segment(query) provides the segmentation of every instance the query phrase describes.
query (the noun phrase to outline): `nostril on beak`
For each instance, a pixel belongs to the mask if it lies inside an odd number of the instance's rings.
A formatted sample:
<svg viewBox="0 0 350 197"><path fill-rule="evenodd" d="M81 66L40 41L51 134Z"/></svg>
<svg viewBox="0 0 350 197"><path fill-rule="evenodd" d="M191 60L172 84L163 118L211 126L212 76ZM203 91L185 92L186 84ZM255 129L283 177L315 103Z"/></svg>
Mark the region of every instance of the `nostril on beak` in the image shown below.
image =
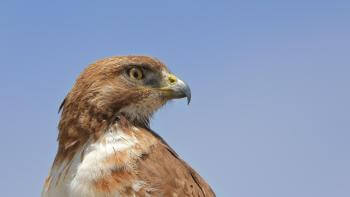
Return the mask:
<svg viewBox="0 0 350 197"><path fill-rule="evenodd" d="M174 75L170 75L168 78L168 79L170 83L171 84L172 84L176 83L177 79Z"/></svg>

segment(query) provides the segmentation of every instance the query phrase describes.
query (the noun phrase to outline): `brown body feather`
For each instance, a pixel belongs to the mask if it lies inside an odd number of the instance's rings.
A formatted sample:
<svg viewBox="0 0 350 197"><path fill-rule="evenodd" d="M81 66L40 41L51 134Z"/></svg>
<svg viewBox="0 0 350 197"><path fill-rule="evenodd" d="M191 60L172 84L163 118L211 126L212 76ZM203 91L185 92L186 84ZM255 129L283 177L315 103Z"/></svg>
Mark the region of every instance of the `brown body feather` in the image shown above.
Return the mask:
<svg viewBox="0 0 350 197"><path fill-rule="evenodd" d="M185 162L160 138L151 131L144 128L139 128L136 132L129 128L125 128L122 130L132 132L140 140L139 147L135 148L140 150L140 156L135 159L129 160L126 155L123 156L119 154L113 155L105 161L107 162L111 162L119 166L128 162L132 162L132 170L125 168L119 168L112 171L111 175L102 178L96 181L95 187L100 191L109 193L118 190L124 196L131 195L133 180L141 180L143 183L143 188L136 192L137 196L157 196L161 197L170 196L179 196L190 197L194 196L203 197L210 197L215 195L209 185ZM121 121L126 121L123 117Z"/></svg>

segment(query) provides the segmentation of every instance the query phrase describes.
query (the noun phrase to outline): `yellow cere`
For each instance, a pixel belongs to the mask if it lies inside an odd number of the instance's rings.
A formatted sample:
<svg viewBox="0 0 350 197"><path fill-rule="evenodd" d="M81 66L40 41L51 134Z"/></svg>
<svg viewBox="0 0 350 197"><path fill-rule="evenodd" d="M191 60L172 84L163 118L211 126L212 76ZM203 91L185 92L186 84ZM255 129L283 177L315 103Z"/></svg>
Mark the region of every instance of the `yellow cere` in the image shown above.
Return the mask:
<svg viewBox="0 0 350 197"><path fill-rule="evenodd" d="M169 82L172 84L176 82L177 81L177 77L174 75L170 74L168 78Z"/></svg>

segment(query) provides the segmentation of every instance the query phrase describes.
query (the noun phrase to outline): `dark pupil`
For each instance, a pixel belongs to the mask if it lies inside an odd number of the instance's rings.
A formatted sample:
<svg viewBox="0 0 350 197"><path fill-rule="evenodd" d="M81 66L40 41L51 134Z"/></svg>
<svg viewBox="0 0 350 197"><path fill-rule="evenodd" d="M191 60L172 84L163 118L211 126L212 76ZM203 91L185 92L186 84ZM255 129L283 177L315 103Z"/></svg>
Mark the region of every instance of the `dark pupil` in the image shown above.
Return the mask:
<svg viewBox="0 0 350 197"><path fill-rule="evenodd" d="M133 77L137 79L139 78L139 73L136 71L133 72Z"/></svg>

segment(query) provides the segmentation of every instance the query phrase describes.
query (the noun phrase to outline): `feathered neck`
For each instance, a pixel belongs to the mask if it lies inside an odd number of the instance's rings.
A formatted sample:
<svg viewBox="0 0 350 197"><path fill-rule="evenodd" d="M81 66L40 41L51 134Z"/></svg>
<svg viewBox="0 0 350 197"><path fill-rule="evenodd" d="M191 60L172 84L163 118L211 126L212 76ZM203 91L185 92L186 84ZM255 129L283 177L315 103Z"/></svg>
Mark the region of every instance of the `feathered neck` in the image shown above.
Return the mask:
<svg viewBox="0 0 350 197"><path fill-rule="evenodd" d="M140 120L122 112L115 112L108 110L99 110L94 107L87 108L84 110L79 110L79 105L69 105L64 101L60 108L62 111L61 117L58 128L59 130L58 140L59 144L58 151L53 165L58 164L66 160L71 160L74 156L76 152L90 140L96 141L113 125L117 122L119 127L127 129L132 127L141 128L151 131L149 123L149 117L146 117Z"/></svg>

